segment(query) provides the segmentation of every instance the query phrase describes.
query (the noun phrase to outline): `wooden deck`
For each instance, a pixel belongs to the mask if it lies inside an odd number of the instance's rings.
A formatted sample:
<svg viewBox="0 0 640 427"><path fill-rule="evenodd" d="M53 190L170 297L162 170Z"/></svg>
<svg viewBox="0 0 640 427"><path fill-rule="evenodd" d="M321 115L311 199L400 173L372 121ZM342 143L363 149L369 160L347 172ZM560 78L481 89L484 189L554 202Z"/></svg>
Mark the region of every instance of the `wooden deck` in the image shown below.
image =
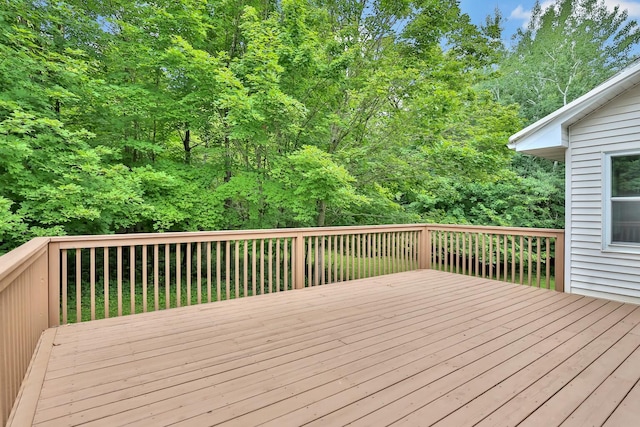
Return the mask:
<svg viewBox="0 0 640 427"><path fill-rule="evenodd" d="M408 425L585 426L589 425L638 426L640 418L640 307L596 299L428 270L423 270L281 293L59 327L44 332L13 415L13 426L119 425L244 426L352 425L363 426Z"/></svg>

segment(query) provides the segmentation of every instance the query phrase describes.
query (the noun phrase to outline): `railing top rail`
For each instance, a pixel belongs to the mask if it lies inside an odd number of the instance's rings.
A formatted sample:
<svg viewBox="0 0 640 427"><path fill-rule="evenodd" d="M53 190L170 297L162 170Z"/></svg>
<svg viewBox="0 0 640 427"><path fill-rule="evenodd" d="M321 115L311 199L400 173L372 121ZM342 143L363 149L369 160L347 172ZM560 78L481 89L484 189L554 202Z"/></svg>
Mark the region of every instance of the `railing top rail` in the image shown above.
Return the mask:
<svg viewBox="0 0 640 427"><path fill-rule="evenodd" d="M301 228L262 229L258 230L231 230L187 232L153 233L142 233L51 237L50 242L59 243L61 249L101 247L110 247L134 245L171 244L205 241L220 241L236 239L253 239L286 238L302 235L307 237L349 234L418 231L425 229L440 231L489 233L505 235L516 234L544 237L556 237L564 234L564 230L536 228L463 225L432 224L394 224L384 225Z"/></svg>
<svg viewBox="0 0 640 427"><path fill-rule="evenodd" d="M564 229L558 229L537 228L517 227L487 226L464 225L428 224L427 228L431 230L442 231L463 232L465 231L491 234L512 235L514 234L519 235L545 237L556 237L560 235L564 235Z"/></svg>
<svg viewBox="0 0 640 427"><path fill-rule="evenodd" d="M361 226L300 228L263 229L257 230L229 230L194 232L146 233L119 234L109 235L65 236L51 238L51 243L59 243L61 249L67 249L79 247L106 247L134 245L173 243L184 243L202 241L218 241L236 239L255 239L295 237L301 234L305 236L321 236L346 234L412 231L419 231L424 228L425 224L401 224L399 225L383 225Z"/></svg>
<svg viewBox="0 0 640 427"><path fill-rule="evenodd" d="M41 252L45 251L50 240L48 237L38 237L30 241L0 257L0 293L8 286L12 279L21 273L38 259L37 255Z"/></svg>

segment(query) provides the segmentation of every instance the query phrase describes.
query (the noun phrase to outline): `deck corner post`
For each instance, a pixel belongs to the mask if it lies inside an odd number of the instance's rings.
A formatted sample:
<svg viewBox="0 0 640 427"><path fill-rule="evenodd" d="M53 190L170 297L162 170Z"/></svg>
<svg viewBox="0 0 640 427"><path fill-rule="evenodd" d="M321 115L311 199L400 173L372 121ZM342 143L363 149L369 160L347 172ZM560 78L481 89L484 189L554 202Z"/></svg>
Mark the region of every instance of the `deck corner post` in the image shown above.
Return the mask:
<svg viewBox="0 0 640 427"><path fill-rule="evenodd" d="M559 292L564 292L565 266L565 237L564 230L556 235L555 252L555 290Z"/></svg>
<svg viewBox="0 0 640 427"><path fill-rule="evenodd" d="M420 269L431 269L431 256L432 258L431 250L432 250L430 242L431 242L431 231L428 225L425 225L420 233L420 241L419 248L420 254L419 261L420 259L419 266Z"/></svg>
<svg viewBox="0 0 640 427"><path fill-rule="evenodd" d="M52 243L50 242L48 246L48 323L49 327L59 326L60 322L60 250L59 243Z"/></svg>
<svg viewBox="0 0 640 427"><path fill-rule="evenodd" d="M304 275L305 263L304 264L305 257L304 244L305 242L303 233L297 233L294 241L295 251L293 259L293 264L292 268L293 270L292 276L294 281L294 285L295 289L301 289L305 287L304 279Z"/></svg>

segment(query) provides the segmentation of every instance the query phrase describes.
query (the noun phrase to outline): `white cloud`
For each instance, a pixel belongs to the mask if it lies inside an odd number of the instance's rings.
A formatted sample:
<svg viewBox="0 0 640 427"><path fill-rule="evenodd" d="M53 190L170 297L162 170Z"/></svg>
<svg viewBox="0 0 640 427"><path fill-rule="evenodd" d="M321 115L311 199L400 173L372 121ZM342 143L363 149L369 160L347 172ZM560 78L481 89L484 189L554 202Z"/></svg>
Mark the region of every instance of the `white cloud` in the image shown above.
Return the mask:
<svg viewBox="0 0 640 427"><path fill-rule="evenodd" d="M635 19L640 18L640 1L634 1L628 0L624 1L616 0L604 0L604 2L611 10L617 5L619 5L621 10L627 10L629 17ZM525 29L529 22L531 15L531 9L526 10L522 5L518 5L515 9L512 10L508 18L508 19L516 21L523 21L522 25ZM550 6L554 4L556 0L546 0L540 3L542 8L544 11Z"/></svg>
<svg viewBox="0 0 640 427"><path fill-rule="evenodd" d="M636 1L629 1L609 0L605 0L605 4L612 10L616 5L619 5L621 10L627 10L630 18L640 18L640 2Z"/></svg>
<svg viewBox="0 0 640 427"><path fill-rule="evenodd" d="M508 18L508 19L517 21L521 20L523 21L522 25L524 29L529 22L532 14L531 9L525 10L522 5L518 5L511 13ZM555 3L555 0L546 0L541 2L541 6L542 10L546 10L547 8Z"/></svg>
<svg viewBox="0 0 640 427"><path fill-rule="evenodd" d="M511 13L508 18L508 19L519 20L523 20L527 21L530 19L531 15L531 10L529 10L525 11L522 5L518 5Z"/></svg>

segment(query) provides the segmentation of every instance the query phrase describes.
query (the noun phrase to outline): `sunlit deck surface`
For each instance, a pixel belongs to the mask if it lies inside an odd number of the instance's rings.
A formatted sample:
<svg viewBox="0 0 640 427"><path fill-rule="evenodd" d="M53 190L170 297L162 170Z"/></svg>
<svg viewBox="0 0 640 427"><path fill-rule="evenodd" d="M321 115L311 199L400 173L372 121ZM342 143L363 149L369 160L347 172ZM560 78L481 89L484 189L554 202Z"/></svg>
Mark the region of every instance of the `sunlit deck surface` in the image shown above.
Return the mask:
<svg viewBox="0 0 640 427"><path fill-rule="evenodd" d="M29 372L14 421L16 426L33 417L34 425L175 425L205 426L221 424L239 426L357 425L364 426L407 425L527 425L531 426L586 425L637 426L640 419L640 308L636 306L429 270L422 270L300 290L61 327L45 332Z"/></svg>

